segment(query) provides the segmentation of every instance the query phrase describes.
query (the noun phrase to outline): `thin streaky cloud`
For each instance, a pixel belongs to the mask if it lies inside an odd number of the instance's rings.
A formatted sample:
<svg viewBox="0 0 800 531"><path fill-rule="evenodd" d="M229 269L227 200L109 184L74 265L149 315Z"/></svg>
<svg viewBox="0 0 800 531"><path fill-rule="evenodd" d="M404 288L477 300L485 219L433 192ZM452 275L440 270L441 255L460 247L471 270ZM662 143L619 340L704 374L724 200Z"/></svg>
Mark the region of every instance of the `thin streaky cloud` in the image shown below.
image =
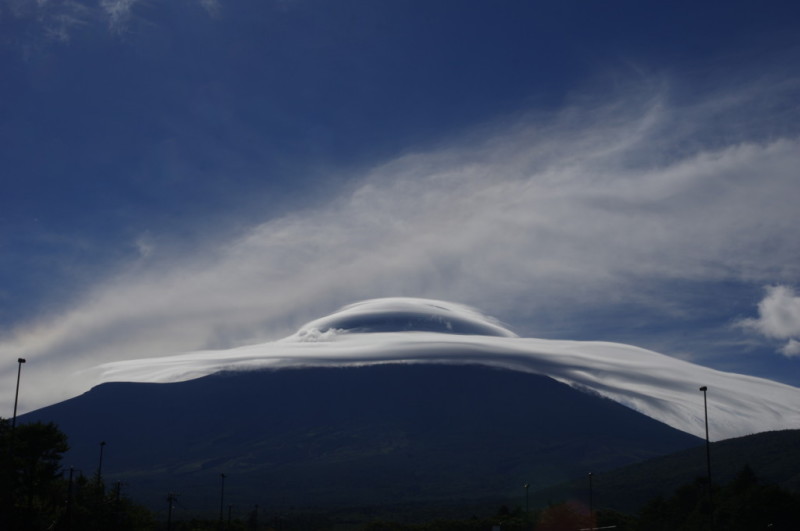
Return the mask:
<svg viewBox="0 0 800 531"><path fill-rule="evenodd" d="M65 42L69 41L73 33L85 27L96 19L97 8L77 0L52 1L42 0L4 0L0 5L0 15L4 15L3 6L12 20L22 20L33 21L41 27L42 35L46 40ZM33 41L37 40L34 36Z"/></svg>
<svg viewBox="0 0 800 531"><path fill-rule="evenodd" d="M14 19L32 21L38 24L45 39L65 43L71 40L74 34L92 25L105 26L111 34L122 34L127 31L134 18L137 7L142 4L141 0L97 0L93 1L83 0L1 0L0 8L5 8ZM220 12L221 4L218 0L196 0L196 4L213 17ZM30 36L36 41L35 36ZM0 16L4 13L0 10Z"/></svg>

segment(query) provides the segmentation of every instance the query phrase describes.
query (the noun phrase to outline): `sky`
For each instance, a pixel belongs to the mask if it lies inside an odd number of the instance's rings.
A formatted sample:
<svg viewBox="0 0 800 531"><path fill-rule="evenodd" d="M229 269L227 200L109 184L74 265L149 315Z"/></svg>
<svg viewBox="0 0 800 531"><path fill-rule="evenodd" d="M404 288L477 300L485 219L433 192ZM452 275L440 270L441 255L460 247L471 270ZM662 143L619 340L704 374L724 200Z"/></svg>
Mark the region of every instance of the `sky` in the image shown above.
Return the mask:
<svg viewBox="0 0 800 531"><path fill-rule="evenodd" d="M290 336L303 324L358 300L396 296L433 298L476 307L522 337L627 343L718 370L749 374L800 387L800 16L795 2L484 1L126 0L0 0L0 361L0 415L11 415L19 357L25 358L19 400L21 412L45 405L81 370L104 363L208 349L228 349Z"/></svg>

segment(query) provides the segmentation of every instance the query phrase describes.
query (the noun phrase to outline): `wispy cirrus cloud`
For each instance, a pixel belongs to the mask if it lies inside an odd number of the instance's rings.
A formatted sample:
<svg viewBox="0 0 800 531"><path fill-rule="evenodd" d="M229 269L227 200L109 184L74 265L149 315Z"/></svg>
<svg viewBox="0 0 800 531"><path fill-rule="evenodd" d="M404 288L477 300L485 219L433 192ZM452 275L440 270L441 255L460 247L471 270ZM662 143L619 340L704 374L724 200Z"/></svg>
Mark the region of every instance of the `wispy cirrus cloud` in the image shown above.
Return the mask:
<svg viewBox="0 0 800 531"><path fill-rule="evenodd" d="M95 24L105 24L112 33L122 33L128 29L137 7L143 4L140 0L0 0L0 20L4 10L11 19L36 24L41 30L41 35L45 40L68 42L76 32ZM219 0L196 0L195 3L211 15L216 15L222 6ZM26 37L37 40L34 34Z"/></svg>
<svg viewBox="0 0 800 531"><path fill-rule="evenodd" d="M773 116L752 110L769 86L736 93L726 100L699 101L690 106L674 104L664 89L631 91L601 100L576 102L555 113L515 116L460 135L446 144L393 159L355 176L338 193L278 219L267 219L222 242L214 238L185 256L171 257L162 246L151 247L129 269L107 278L69 308L1 337L0 354L14 356L22 352L38 362L25 368L37 392L26 396L26 410L69 395L85 385L79 378L53 380L53 374L67 374L99 363L209 348L225 348L288 335L298 325L356 300L386 296L423 296L469 304L514 325L557 309L567 317L592 304L600 309L611 303L670 304L670 291L644 295L643 287L653 282L730 280L763 284L796 282L800 277L796 168L800 166L800 143L796 134L764 135L765 122L791 119L784 114Z"/></svg>
<svg viewBox="0 0 800 531"><path fill-rule="evenodd" d="M131 15L131 12L134 6L140 0L100 0L100 6L107 17L111 28L117 30L125 25Z"/></svg>
<svg viewBox="0 0 800 531"><path fill-rule="evenodd" d="M219 0L198 0L201 6L210 14L214 15L218 13L221 7Z"/></svg>
<svg viewBox="0 0 800 531"><path fill-rule="evenodd" d="M41 29L41 35L46 40L59 41L64 42L69 41L73 32L92 22L94 15L94 8L85 2L77 0L66 0L57 2L45 0L3 0L0 4L0 21L4 18L8 21L23 21L38 25Z"/></svg>

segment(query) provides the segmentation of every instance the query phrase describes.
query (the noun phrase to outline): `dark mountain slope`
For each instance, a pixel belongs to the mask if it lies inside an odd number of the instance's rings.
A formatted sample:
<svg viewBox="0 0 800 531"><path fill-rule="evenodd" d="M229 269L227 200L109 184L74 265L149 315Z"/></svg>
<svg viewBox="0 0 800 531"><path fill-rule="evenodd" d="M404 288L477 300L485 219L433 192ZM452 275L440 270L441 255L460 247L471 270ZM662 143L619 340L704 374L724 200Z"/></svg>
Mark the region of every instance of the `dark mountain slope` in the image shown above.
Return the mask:
<svg viewBox="0 0 800 531"><path fill-rule="evenodd" d="M474 366L393 364L351 368L305 369L227 373L174 384L111 383L102 385L81 396L25 415L20 421L53 420L69 435L72 448L64 463L91 475L98 467L100 441L105 441L103 471L106 483L122 480L128 493L149 505L160 506L168 491L180 492L185 503L198 508L219 508L220 473L226 473L225 499L237 504L282 504L314 506L480 498L516 494L527 480L535 490L592 471L606 470L700 444L700 440L608 400L576 390L546 377Z"/></svg>
<svg viewBox="0 0 800 531"><path fill-rule="evenodd" d="M636 512L643 504L657 496L669 496L679 487L690 483L698 478L707 478L706 450L704 444L699 446L599 474L593 476L594 495L601 506L628 512ZM712 443L710 451L713 483L723 485L733 480L745 466L749 466L760 480L800 493L800 430L783 430L756 434ZM549 488L532 495L537 501L568 498L575 495L588 496L588 481L584 477L566 484Z"/></svg>

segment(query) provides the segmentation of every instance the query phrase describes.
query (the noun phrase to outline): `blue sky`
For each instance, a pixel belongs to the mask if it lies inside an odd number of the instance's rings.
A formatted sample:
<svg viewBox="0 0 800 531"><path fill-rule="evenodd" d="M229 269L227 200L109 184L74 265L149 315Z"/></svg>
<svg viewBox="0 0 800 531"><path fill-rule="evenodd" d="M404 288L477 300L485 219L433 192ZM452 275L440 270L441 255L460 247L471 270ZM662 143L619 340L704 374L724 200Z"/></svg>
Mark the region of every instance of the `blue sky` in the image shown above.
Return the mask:
<svg viewBox="0 0 800 531"><path fill-rule="evenodd" d="M19 355L28 358L26 377L39 386L100 362L246 344L288 335L304 323L360 299L387 296L431 297L471 305L499 319L521 336L627 342L719 369L764 376L800 387L800 142L800 18L793 2L580 2L212 0L0 0L0 349L8 367L0 370L0 387L11 397ZM42 401L22 394L22 404L32 408Z"/></svg>

